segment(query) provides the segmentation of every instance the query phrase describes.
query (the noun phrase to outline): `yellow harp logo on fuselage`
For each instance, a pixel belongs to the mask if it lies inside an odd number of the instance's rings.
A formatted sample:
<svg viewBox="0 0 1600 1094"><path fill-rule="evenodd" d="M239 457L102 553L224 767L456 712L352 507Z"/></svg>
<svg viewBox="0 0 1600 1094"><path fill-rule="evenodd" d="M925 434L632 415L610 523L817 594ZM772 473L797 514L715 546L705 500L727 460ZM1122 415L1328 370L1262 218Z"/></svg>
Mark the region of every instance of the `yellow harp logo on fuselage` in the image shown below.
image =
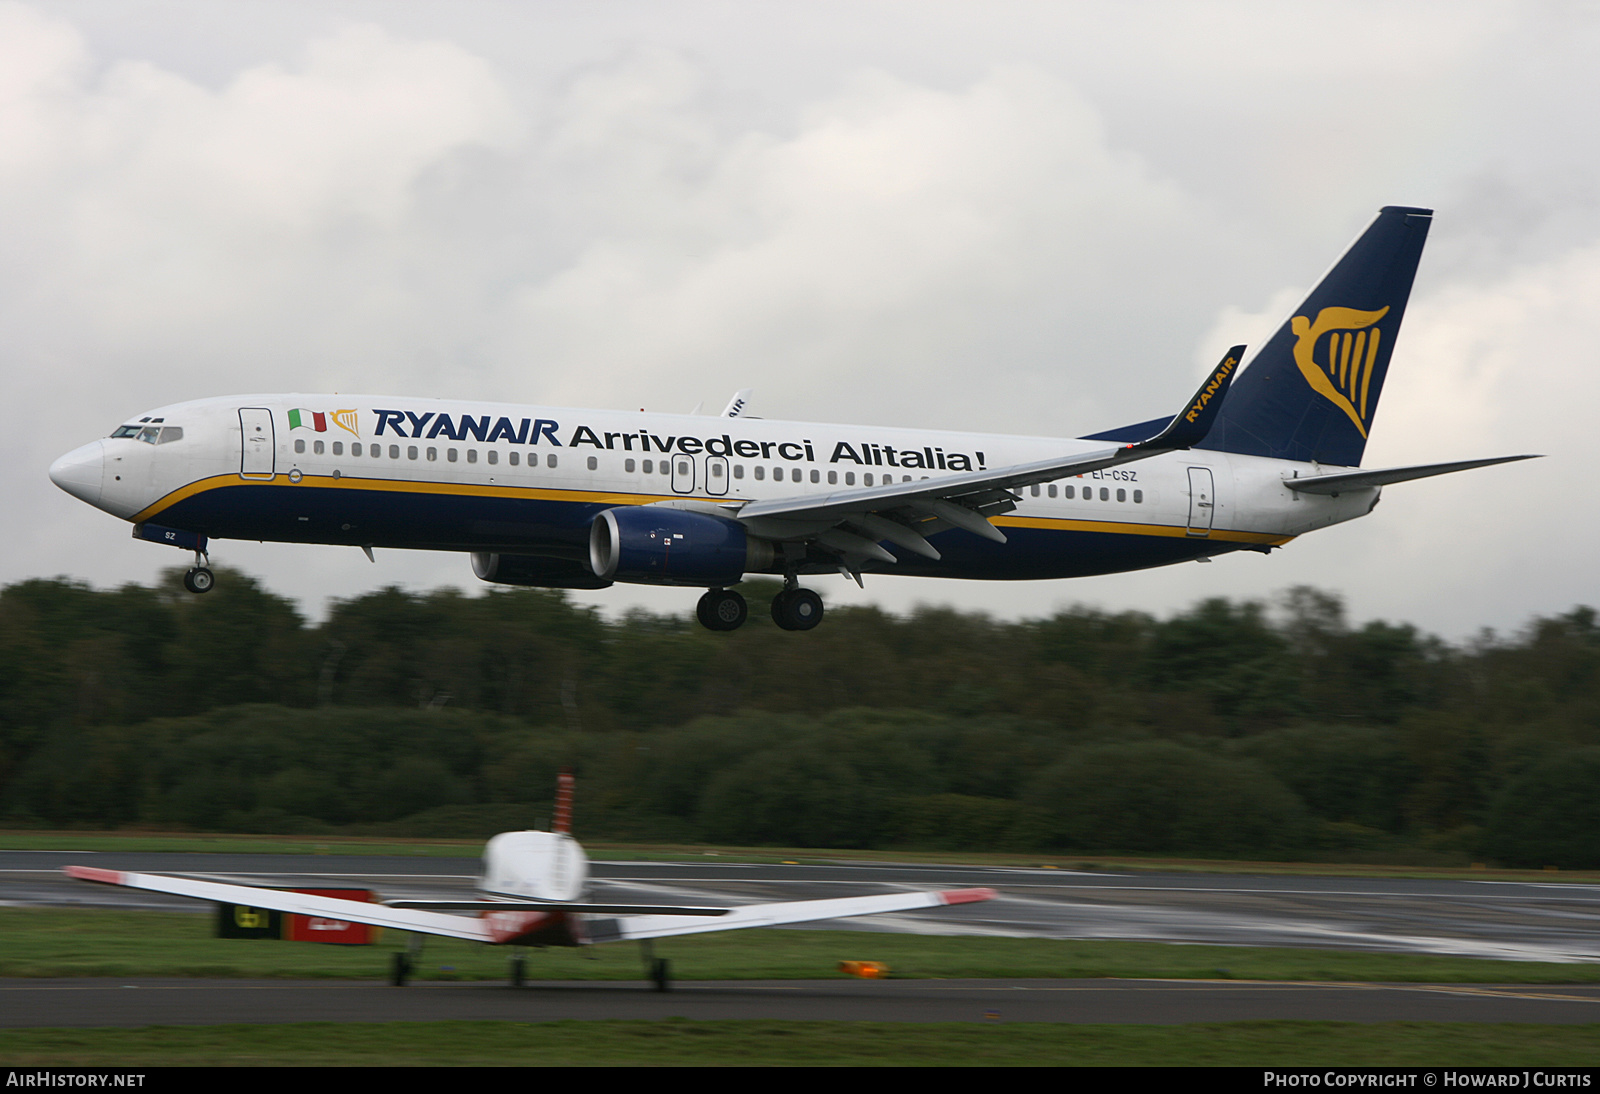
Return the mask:
<svg viewBox="0 0 1600 1094"><path fill-rule="evenodd" d="M1363 438L1367 437L1368 392L1379 349L1381 330L1374 325L1388 313L1389 306L1372 312L1343 307L1328 307L1320 310L1314 322L1299 314L1290 319L1291 329L1297 339L1293 351L1294 361L1312 388L1346 413Z"/></svg>

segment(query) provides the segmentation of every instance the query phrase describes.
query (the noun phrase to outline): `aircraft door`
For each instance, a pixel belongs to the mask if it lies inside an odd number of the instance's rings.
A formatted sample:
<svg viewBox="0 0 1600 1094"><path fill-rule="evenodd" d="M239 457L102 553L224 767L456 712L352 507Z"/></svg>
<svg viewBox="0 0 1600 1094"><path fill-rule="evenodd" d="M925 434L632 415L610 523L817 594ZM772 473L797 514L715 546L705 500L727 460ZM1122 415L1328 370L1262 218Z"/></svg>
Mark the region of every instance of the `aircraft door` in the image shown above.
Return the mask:
<svg viewBox="0 0 1600 1094"><path fill-rule="evenodd" d="M1211 530L1215 508L1215 493L1212 471L1208 468L1191 466L1188 470L1190 501L1187 531L1189 536L1208 536Z"/></svg>
<svg viewBox="0 0 1600 1094"><path fill-rule="evenodd" d="M705 458L704 484L706 492L712 495L725 495L728 490L728 462L726 457L711 455Z"/></svg>
<svg viewBox="0 0 1600 1094"><path fill-rule="evenodd" d="M274 427L271 410L263 408L240 408L238 412L241 426L241 478L272 479L275 467L275 440Z"/></svg>
<svg viewBox="0 0 1600 1094"><path fill-rule="evenodd" d="M680 453L672 457L672 466L671 479L674 492L679 493L689 493L694 490L696 479L696 461L694 457Z"/></svg>

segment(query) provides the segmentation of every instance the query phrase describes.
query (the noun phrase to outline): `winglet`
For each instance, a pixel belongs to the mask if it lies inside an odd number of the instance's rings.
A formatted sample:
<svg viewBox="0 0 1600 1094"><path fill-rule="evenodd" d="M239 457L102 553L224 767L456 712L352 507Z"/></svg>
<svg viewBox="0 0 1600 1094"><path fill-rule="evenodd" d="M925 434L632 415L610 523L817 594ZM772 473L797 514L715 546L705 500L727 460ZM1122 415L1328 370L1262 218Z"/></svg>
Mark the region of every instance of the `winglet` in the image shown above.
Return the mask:
<svg viewBox="0 0 1600 1094"><path fill-rule="evenodd" d="M64 866L62 871L68 876L81 880L116 885L124 885L124 876L122 872L93 867L75 866Z"/></svg>
<svg viewBox="0 0 1600 1094"><path fill-rule="evenodd" d="M1145 449L1156 448L1167 450L1190 448L1204 440L1217 418L1234 375L1244 355L1245 345L1236 345L1229 350L1200 387L1184 410L1174 417L1162 432L1155 436L1130 447Z"/></svg>

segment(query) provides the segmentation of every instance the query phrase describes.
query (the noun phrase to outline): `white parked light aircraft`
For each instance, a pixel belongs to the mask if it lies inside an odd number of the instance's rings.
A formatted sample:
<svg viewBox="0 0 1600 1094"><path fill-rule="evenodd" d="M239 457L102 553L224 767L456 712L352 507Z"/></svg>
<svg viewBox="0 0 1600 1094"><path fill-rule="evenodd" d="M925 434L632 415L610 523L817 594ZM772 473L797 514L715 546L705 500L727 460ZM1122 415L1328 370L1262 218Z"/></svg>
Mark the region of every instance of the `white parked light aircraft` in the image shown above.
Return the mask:
<svg viewBox="0 0 1600 1094"><path fill-rule="evenodd" d="M600 904L584 901L589 872L587 855L570 833L572 779L563 772L551 831L507 832L493 837L485 847L479 899L447 901L396 901L376 903L164 875L123 872L92 867L66 866L63 872L77 879L230 904L414 932L412 950L394 955L392 983L403 986L415 962L422 936L433 935L515 947L572 947L637 939L644 949L648 971L658 990L666 990L671 979L668 961L653 954L652 941L664 937L800 923L985 901L996 895L993 889L976 888L746 905L726 908ZM519 949L511 962L513 984L521 983L525 966ZM476 912L476 918L452 913Z"/></svg>
<svg viewBox="0 0 1600 1094"><path fill-rule="evenodd" d="M134 536L195 552L187 588L204 593L215 581L206 564L210 538L402 548L466 551L479 578L510 585L597 589L619 582L702 587L697 617L710 630L733 630L745 622L747 603L731 586L749 573L782 575L786 587L772 602L773 618L785 630L807 630L821 621L822 600L798 581L804 575L882 573L997 580L1062 578L1134 570L1243 550L1266 552L1310 531L1367 514L1384 485L1530 457L1514 456L1382 469L1359 469L1431 218L1429 210L1387 206L1245 368L1235 346L1179 414L1072 440L768 421L743 415L749 392L739 392L719 418L357 396L259 395L210 399L157 408L55 461L49 474L62 490L134 524Z"/></svg>

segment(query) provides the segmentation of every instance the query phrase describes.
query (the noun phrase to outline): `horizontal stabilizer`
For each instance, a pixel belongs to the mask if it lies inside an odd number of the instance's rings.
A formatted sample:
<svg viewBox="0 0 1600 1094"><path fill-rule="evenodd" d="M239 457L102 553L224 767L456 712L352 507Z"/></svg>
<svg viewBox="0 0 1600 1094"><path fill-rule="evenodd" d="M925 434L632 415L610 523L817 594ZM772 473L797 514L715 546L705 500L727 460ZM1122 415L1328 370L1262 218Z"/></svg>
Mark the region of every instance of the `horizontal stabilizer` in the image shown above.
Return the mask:
<svg viewBox="0 0 1600 1094"><path fill-rule="evenodd" d="M1522 455L1383 469L1362 470L1284 480L1284 486L1297 492L1330 495L1441 475L1454 472L1541 457L1535 454Z"/></svg>
<svg viewBox="0 0 1600 1094"><path fill-rule="evenodd" d="M387 907L405 909L474 911L487 912L530 911L549 912L553 911L619 915L646 915L719 916L728 914L729 908L608 904L518 900L397 900L383 902Z"/></svg>

